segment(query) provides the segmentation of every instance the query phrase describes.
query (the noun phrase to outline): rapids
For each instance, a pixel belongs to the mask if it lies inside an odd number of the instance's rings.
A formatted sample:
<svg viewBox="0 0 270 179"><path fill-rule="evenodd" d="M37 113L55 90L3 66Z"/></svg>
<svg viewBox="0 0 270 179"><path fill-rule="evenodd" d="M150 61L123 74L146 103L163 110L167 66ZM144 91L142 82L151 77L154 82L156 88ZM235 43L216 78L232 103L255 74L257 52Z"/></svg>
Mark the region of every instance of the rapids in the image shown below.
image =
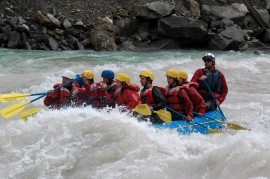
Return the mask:
<svg viewBox="0 0 270 179"><path fill-rule="evenodd" d="M161 131L149 126L149 123L139 123L136 119L114 109L108 113L107 109L100 111L89 107L73 108L65 110L45 110L25 122L21 120L16 116L9 119L0 118L0 178L130 178L187 178L191 179L202 178L227 178L270 178L270 89L269 81L270 75L270 56L266 50L257 55L251 52L222 52L214 51L216 58L216 65L225 75L229 88L229 92L226 100L221 106L228 122L235 123L250 128L252 131L235 131L229 130L224 134L205 135L193 134L187 136L179 135L174 131ZM150 52L117 52L113 53L105 52L81 51L54 52L44 51L27 51L0 49L0 94L13 92L26 93L33 93L44 92L52 88L53 84L61 82L61 74L67 70L80 73L85 69L92 69L95 73L95 81L101 81L100 73L105 69L112 69L115 73L125 72L131 75L132 83L140 84L138 75L141 69L151 69L155 74L155 85L166 86L165 74L168 69L173 68L186 70L191 78L196 69L203 67L202 57L207 51L189 50ZM37 106L44 109L42 98L28 107ZM13 104L0 104L1 109Z"/></svg>

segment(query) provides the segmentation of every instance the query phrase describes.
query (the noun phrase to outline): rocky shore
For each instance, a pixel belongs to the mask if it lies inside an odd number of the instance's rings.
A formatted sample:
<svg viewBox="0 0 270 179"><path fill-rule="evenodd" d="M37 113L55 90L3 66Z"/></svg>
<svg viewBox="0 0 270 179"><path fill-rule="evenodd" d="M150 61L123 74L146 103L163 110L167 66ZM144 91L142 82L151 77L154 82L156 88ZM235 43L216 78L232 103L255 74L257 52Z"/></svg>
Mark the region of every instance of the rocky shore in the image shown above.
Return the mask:
<svg viewBox="0 0 270 179"><path fill-rule="evenodd" d="M60 0L57 2L50 0L8 0L4 2L0 1L0 47L5 48L35 50L79 50L92 49L98 51L107 51L128 50L133 51L190 48L198 48L224 50L240 50L245 49L268 48L270 43L270 0L171 0L165 1L137 0L128 0L124 1L118 0Z"/></svg>

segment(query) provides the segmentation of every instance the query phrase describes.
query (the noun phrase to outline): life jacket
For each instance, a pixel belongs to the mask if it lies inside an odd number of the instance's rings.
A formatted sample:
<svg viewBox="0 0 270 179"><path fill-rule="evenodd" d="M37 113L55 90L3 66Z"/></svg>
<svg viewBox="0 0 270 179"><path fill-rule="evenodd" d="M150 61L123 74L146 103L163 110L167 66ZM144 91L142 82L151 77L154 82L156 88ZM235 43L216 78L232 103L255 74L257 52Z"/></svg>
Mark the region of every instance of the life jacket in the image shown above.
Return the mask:
<svg viewBox="0 0 270 179"><path fill-rule="evenodd" d="M59 109L65 106L69 106L70 104L70 92L67 88L63 87L58 90L53 92L50 96L46 96L44 100L44 104L45 106L49 106L56 109ZM63 84L55 84L53 87L54 89L62 85Z"/></svg>
<svg viewBox="0 0 270 179"><path fill-rule="evenodd" d="M167 105L177 111L182 111L182 108L181 103L182 103L184 102L179 99L179 91L183 89L183 87L182 86L178 86L171 88L170 89L168 85L166 88L167 91L165 96L166 102Z"/></svg>
<svg viewBox="0 0 270 179"><path fill-rule="evenodd" d="M208 76L207 77L205 81L201 81L199 85L199 89L203 89L208 91L208 89L205 84L205 82L208 84L211 90L212 91L218 93L222 92L221 91L221 74L219 70L215 70L217 71L215 72L214 73L209 70L204 70L204 75Z"/></svg>
<svg viewBox="0 0 270 179"><path fill-rule="evenodd" d="M91 94L88 98L86 104L88 105L92 105L92 107L99 108L101 107L101 102L99 98L101 96L99 95L100 91L99 89L100 85L99 83L94 83L92 84L91 85Z"/></svg>
<svg viewBox="0 0 270 179"><path fill-rule="evenodd" d="M162 87L154 86L153 86L149 88L148 88L144 90L143 88L140 93L141 102L144 104L148 104L149 106L153 106L155 105L155 101L153 97L153 91L152 93L153 87L156 87L161 91L164 96L166 95L166 89Z"/></svg>
<svg viewBox="0 0 270 179"><path fill-rule="evenodd" d="M129 84L131 85L121 87L117 87L116 91L115 92L115 96L116 102L118 105L122 105L127 107L130 108L134 108L139 104L141 104L140 97L138 92L140 89L138 85L134 84Z"/></svg>

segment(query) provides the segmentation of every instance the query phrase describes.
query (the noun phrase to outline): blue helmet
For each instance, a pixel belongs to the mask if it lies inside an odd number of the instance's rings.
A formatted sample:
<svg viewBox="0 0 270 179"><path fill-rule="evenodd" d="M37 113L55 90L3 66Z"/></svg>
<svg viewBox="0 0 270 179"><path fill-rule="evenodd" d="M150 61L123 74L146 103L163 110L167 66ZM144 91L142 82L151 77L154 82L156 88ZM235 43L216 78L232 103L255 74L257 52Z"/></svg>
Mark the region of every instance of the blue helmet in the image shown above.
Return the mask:
<svg viewBox="0 0 270 179"><path fill-rule="evenodd" d="M206 53L202 59L203 60L210 60L215 62L215 56L211 53L207 53L207 55Z"/></svg>
<svg viewBox="0 0 270 179"><path fill-rule="evenodd" d="M80 83L82 85L84 85L85 84L83 79L82 79L80 74L77 74L76 77L77 78L79 79L74 80Z"/></svg>
<svg viewBox="0 0 270 179"><path fill-rule="evenodd" d="M113 71L109 70L104 70L101 75L101 77L105 78L114 79L115 75Z"/></svg>

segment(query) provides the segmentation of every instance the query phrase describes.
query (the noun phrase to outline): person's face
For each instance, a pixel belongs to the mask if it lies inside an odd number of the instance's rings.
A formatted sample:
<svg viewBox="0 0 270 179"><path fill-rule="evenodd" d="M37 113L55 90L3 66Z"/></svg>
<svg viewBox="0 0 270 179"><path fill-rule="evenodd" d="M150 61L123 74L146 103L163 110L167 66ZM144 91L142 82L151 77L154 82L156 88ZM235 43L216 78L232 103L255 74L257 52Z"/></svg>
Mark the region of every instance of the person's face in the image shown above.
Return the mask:
<svg viewBox="0 0 270 179"><path fill-rule="evenodd" d="M180 78L179 80L179 84L182 85L184 83L184 79Z"/></svg>
<svg viewBox="0 0 270 179"><path fill-rule="evenodd" d="M211 60L204 60L205 68L209 68L213 66L213 61Z"/></svg>
<svg viewBox="0 0 270 179"><path fill-rule="evenodd" d="M109 78L103 78L103 82L106 84L108 84L110 80Z"/></svg>
<svg viewBox="0 0 270 179"><path fill-rule="evenodd" d="M117 87L122 86L122 82L118 80L116 80L116 86L119 86Z"/></svg>
<svg viewBox="0 0 270 179"><path fill-rule="evenodd" d="M74 85L77 87L80 87L81 86L79 82L78 81L74 81Z"/></svg>
<svg viewBox="0 0 270 179"><path fill-rule="evenodd" d="M70 81L70 79L66 77L62 77L62 84L64 84Z"/></svg>
<svg viewBox="0 0 270 179"><path fill-rule="evenodd" d="M167 76L167 81L168 85L172 85L174 82L174 78L173 78L169 76Z"/></svg>
<svg viewBox="0 0 270 179"><path fill-rule="evenodd" d="M142 76L140 76L140 82L142 86L145 86L147 82L146 77Z"/></svg>

